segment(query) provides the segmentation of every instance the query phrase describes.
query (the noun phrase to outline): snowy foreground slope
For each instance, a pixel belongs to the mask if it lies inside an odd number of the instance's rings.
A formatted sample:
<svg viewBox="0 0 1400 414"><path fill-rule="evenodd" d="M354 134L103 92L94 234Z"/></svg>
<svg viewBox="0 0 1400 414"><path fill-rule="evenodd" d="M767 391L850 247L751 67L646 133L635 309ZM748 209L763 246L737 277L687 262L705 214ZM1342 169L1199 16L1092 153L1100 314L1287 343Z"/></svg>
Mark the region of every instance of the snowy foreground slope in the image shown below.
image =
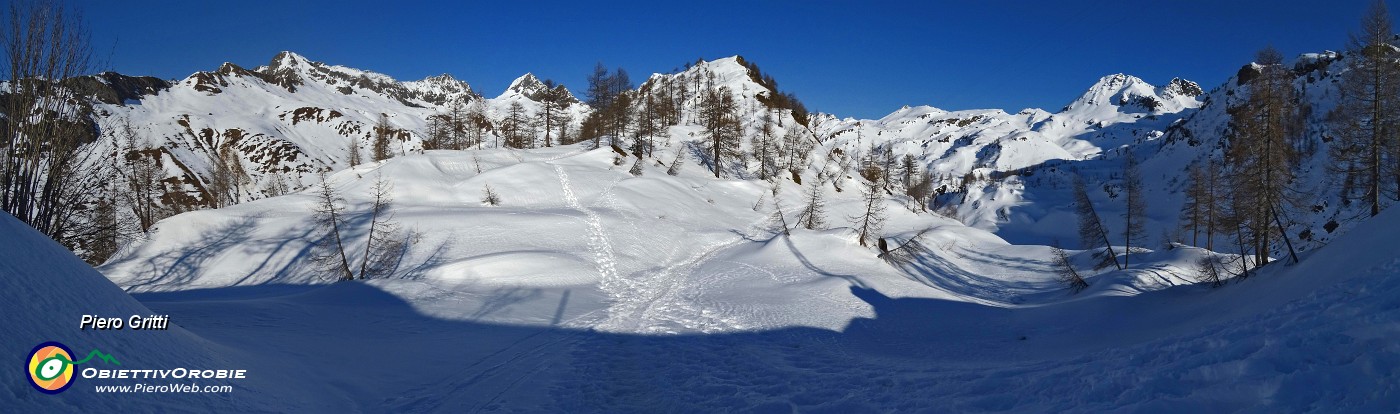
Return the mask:
<svg viewBox="0 0 1400 414"><path fill-rule="evenodd" d="M0 345L11 358L9 369L0 370L0 412L60 412L197 411L271 411L334 410L348 408L347 404L316 396L337 393L334 387L319 381L287 381L289 372L277 372L258 351L237 348L209 340L174 323L165 331L79 331L78 326L83 314L122 317L155 313L128 295L66 249L7 214L0 214L0 307L6 317L0 328ZM109 369L238 368L267 373L238 383L241 394L96 394L93 385L122 384L114 380L80 379L60 395L44 395L31 388L19 363L37 344L56 340L72 348L78 359L95 349L112 355L121 365L117 366L95 361L75 367ZM282 370L295 369L296 365L277 367ZM204 385L215 385L222 381L210 380ZM171 382L150 380L145 383L166 383Z"/></svg>
<svg viewBox="0 0 1400 414"><path fill-rule="evenodd" d="M331 181L361 213L372 181L380 175L394 184L394 213L403 226L421 231L393 279L332 283L305 260L316 233L307 220L313 197L307 192L175 216L159 223L148 241L131 245L99 270L141 302L135 303L51 244L23 241L41 237L9 225L4 239L49 249L5 254L3 301L13 314L31 314L30 308L76 309L67 315L12 319L5 345L19 353L45 339L116 348L126 355L160 355L159 364L220 359L248 365L257 380L200 404L226 410L297 409L281 405L301 403L329 412L349 405L370 411L625 412L687 411L824 412L910 411L1009 412L1048 411L1376 412L1400 407L1400 262L1393 250L1400 212L1392 210L1307 255L1298 266L1272 266L1254 277L1217 289L1191 283L1187 269L1204 251L1186 248L1134 254L1135 270L1090 273L1087 254L1076 255L1093 286L1074 296L1053 281L1048 247L1009 244L992 234L936 215L914 214L891 201L887 233L895 245L928 228L916 260L894 264L857 245L844 219L859 208L854 191L828 192L833 229L778 235L766 229L771 210L753 207L770 189L760 181L715 180L704 167L691 164L674 177L651 163L635 178L610 150L572 146L530 151L426 152L336 173ZM137 313L147 306L182 327L148 337L99 334L75 337L74 323L89 301ZM45 409L69 403L121 405L124 410L160 411L172 396L121 400L76 389L59 396L39 395L16 377L1 399ZM801 188L786 180L778 196L787 207L801 204ZM482 206L480 189L488 183L503 196L502 206ZM271 383L294 385L284 391L258 388Z"/></svg>

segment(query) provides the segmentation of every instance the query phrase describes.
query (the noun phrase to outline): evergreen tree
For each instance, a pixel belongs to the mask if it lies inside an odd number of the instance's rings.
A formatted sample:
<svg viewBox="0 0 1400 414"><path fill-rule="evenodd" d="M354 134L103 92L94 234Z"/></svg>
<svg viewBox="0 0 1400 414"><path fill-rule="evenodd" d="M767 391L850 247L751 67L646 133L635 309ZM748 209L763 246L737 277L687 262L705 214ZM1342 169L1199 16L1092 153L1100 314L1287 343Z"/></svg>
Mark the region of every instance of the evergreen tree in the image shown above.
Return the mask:
<svg viewBox="0 0 1400 414"><path fill-rule="evenodd" d="M631 117L631 106L633 97L627 92L634 87L627 72L622 67L611 73L599 62L589 77L586 91L587 103L594 111L584 120L583 139L593 139L595 148L600 145L599 139L606 134L611 137L610 144L616 144L616 140L623 135Z"/></svg>
<svg viewBox="0 0 1400 414"><path fill-rule="evenodd" d="M628 128L631 124L632 116L632 104L635 96L629 91L624 91L615 96L612 106L608 107L604 112L606 118L604 123L607 129L607 134L610 138L610 145L620 145L619 140L627 136Z"/></svg>
<svg viewBox="0 0 1400 414"><path fill-rule="evenodd" d="M120 239L126 226L119 220L115 198L111 186L107 183L102 183L99 188L97 199L92 207L87 210L89 216L86 220L92 223L93 233L87 242L81 255L86 262L95 265L102 264L114 254L120 247Z"/></svg>

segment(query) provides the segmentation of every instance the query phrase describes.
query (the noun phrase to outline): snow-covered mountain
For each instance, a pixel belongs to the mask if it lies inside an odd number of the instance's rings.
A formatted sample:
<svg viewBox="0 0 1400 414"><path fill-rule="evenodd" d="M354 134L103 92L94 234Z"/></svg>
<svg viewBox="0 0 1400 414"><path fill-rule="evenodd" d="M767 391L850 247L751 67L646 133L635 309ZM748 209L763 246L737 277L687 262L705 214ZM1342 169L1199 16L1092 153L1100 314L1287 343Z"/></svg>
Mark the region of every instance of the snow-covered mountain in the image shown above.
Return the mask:
<svg viewBox="0 0 1400 414"><path fill-rule="evenodd" d="M914 157L919 167L933 174L940 195L936 207L965 223L1019 242L1045 243L1068 236L1067 185L1074 175L1086 176L1109 214L1116 214L1116 173L1123 153L1133 151L1149 171L1151 240L1169 238L1175 231L1184 172L1190 163L1218 156L1228 125L1228 108L1239 104L1248 92L1244 82L1258 69L1247 64L1225 84L1205 93L1197 83L1177 78L1158 86L1126 74L1106 75L1056 112L1031 108L1013 114L994 109L949 111L928 106L903 107L878 120L842 118L829 114L800 114L772 105L782 95L754 64L736 56L697 63L678 73L652 74L636 90L673 103L680 110L679 123L666 132L681 139L662 142L689 146L688 157L706 163L698 114L702 89L725 87L735 96L746 138L741 147L751 153L751 139L759 135L763 119L771 118L778 137L796 129L808 136L815 149L800 168L826 179L851 180L862 157L875 153ZM518 103L532 116L543 108L536 98L546 85L530 72L520 77L495 98L483 98L466 83L446 74L404 83L374 72L316 62L291 52L280 53L268 64L249 71L231 63L172 82L110 74L99 75L91 88L98 103L99 151L121 144L119 122L130 122L144 141L136 155L160 160L166 175L166 201L180 211L212 206L209 186L219 148L232 146L252 181L239 196L242 202L306 186L316 173L346 168L351 141L367 152L374 127L381 115L399 132L393 151L402 154L421 150L429 116L449 111L455 106L475 106L492 121L504 120L512 103ZM1315 247L1346 222L1340 201L1322 188L1332 185L1323 170L1325 144L1314 143L1305 166L1303 189L1320 195L1314 208L1288 220L1303 249ZM1329 52L1301 56L1295 65L1296 83L1309 106L1310 137L1328 134L1323 117L1336 103L1333 65L1342 55ZM565 91L570 122L576 126L593 110ZM726 166L730 177L755 177L759 162L751 158ZM487 147L501 144L494 136L485 140Z"/></svg>
<svg viewBox="0 0 1400 414"><path fill-rule="evenodd" d="M1344 209L1329 201L1321 141L1305 159L1301 184L1319 188L1320 207L1288 219L1305 252L1299 265L1265 267L1253 278L1214 290L1198 282L1196 265L1206 258L1236 264L1238 256L1160 242L1132 252L1132 269L1094 268L1093 252L1070 249L1066 258L1091 284L1076 295L1062 284L1050 240L1074 236L1068 191L1071 178L1086 177L1104 218L1118 216L1122 156L1134 153L1147 171L1150 230L1161 237L1175 228L1186 165L1218 154L1228 129L1228 110L1247 96L1252 64L1211 92L1180 78L1158 86L1124 74L1105 76L1058 111L945 110L927 106L905 107L874 121L806 113L754 64L738 56L696 63L680 73L653 74L634 91L675 105L680 122L655 136L651 155L625 148L633 136L531 149L420 150L430 116L471 104L496 121L516 104L534 113L545 82L525 73L494 99L447 75L410 82L284 53L252 71L230 64L173 83L108 74L96 77L101 145L118 145L114 120L128 120L140 130L188 206L203 206L209 172L220 148L233 148L259 188L279 179L292 183L289 195L242 194L243 204L174 215L125 246L98 270L142 304L97 283L52 251L0 251L0 272L36 273L32 257L63 262L64 282L121 312L168 312L180 315L189 335L101 344L145 350L190 349L178 362L205 359L204 349L228 349L273 379L298 374L340 379L307 385L301 405L411 411L518 408L522 411L707 411L756 407L769 411L1099 411L1370 410L1395 406L1393 293L1400 289L1388 228L1400 220L1393 209L1370 222L1376 226L1329 225ZM405 232L390 278L338 283L313 261L328 233L312 219L317 197L309 177L323 170L344 201L347 261L368 256L367 211L377 179L390 183L388 212ZM858 163L875 153L910 157L937 179L936 214L897 193L876 200L889 214L880 235L896 253L883 255L856 242L853 219L865 211ZM746 156L712 173L700 120L701 91L721 88L734 97ZM1300 58L1295 70L1316 136L1326 135L1321 117L1335 102L1335 53ZM769 180L757 179L766 161L751 156L768 120L772 136L792 136L811 153ZM401 131L393 159L348 166L348 145L368 146L372 126L382 118ZM815 192L825 198L825 225L782 231ZM5 276L0 294L62 287ZM50 332L26 321L10 345L23 346ZM31 247L33 236L0 219L0 231ZM594 110L570 98L567 110L577 123ZM55 308L74 307L70 293L42 303ZM236 393L234 408L268 409ZM1356 270L1334 278L1315 275L1344 267ZM499 200L483 201L488 185ZM19 407L49 407L28 399Z"/></svg>
<svg viewBox="0 0 1400 414"><path fill-rule="evenodd" d="M1069 188L1074 175L1088 179L1092 197L1112 218L1121 213L1121 176L1124 156L1131 151L1142 163L1149 202L1147 230L1154 245L1166 239L1178 240L1182 199L1188 169L1193 163L1222 162L1230 131L1230 110L1243 104L1250 94L1248 81L1259 73L1257 64L1245 65L1225 83L1203 94L1193 84L1177 81L1158 89L1115 76L1107 77L1061 113L1064 127L1053 132L1091 145L1079 161L1050 160L1023 171L1005 168L985 173L990 179L969 183L942 197L963 221L1021 243L1046 243L1072 234ZM1292 191L1304 195L1304 204L1281 218L1298 250L1317 249L1339 232L1364 220L1357 206L1343 203L1338 194L1339 178L1328 172L1327 144L1332 133L1326 117L1337 105L1339 75L1346 65L1340 53L1302 54L1293 65L1294 84L1305 110L1305 132L1295 143L1301 157ZM1161 110L1180 110L1174 113L1146 113L1142 105L1117 105L1113 103L1133 102L1151 90L1162 103ZM1099 85L1127 85L1112 94ZM1117 222L1110 222L1111 231L1119 231ZM1091 126L1077 131L1068 126ZM1280 257L1287 251L1275 250Z"/></svg>
<svg viewBox="0 0 1400 414"><path fill-rule="evenodd" d="M499 118L511 101L524 101L531 116L538 106L526 93L541 83L528 74L498 99L481 98L469 85L446 74L403 83L383 74L313 61L292 52L281 52L266 65L249 70L229 62L214 71L197 73L170 83L153 81L133 85L133 78L108 73L99 77L116 99L105 99L96 104L101 136L93 150L114 151L113 147L159 160L166 176L166 201L179 211L210 206L214 163L222 147L231 147L251 180L238 196L243 201L266 197L274 187L302 188L313 180L315 173L346 168L352 141L366 154L370 148L374 126L382 115L396 132L391 151L397 154L420 151L427 132L427 117L449 111L455 105L478 105L489 118ZM125 148L124 124L130 124L139 138L134 149ZM586 106L574 102L565 110L575 114L587 113Z"/></svg>
<svg viewBox="0 0 1400 414"><path fill-rule="evenodd" d="M728 177L755 178L761 161L752 156L752 139L760 135L764 119L771 119L776 137L799 131L814 149L795 172L809 172L844 189L857 184L859 163L872 154L913 157L921 169L932 173L939 196L933 207L967 224L1018 242L1045 244L1069 236L1068 185L1074 175L1086 177L1107 214L1117 215L1118 172L1127 151L1142 159L1149 176L1149 240L1174 238L1186 168L1192 163L1219 157L1229 122L1228 110L1248 96L1246 82L1258 68L1246 64L1234 78L1206 93L1198 84L1178 78L1158 86L1126 74L1106 75L1056 112L1032 108L1013 113L995 109L950 111L928 106L903 107L880 119L840 118L832 114L804 114L774 103L787 98L754 63L735 56L692 64L682 72L650 75L633 93L651 95L679 108L678 124L668 128L663 144L687 146L686 158L708 164L698 118L702 90L724 87L736 98L747 157L725 166ZM400 155L421 150L431 116L470 106L494 123L509 117L509 107L516 102L531 116L543 110L536 100L546 85L530 72L520 77L495 98L483 98L465 82L445 74L407 83L373 72L316 62L285 51L266 64L249 71L231 63L172 82L107 73L83 84L96 103L101 140L92 148L159 160L165 174L163 203L182 211L213 206L210 188L220 148L232 148L251 181L240 189L240 202L306 187L317 172L345 169L351 142L367 153L376 121L382 116L397 132L392 151ZM1328 188L1335 186L1325 172L1325 142L1311 142L1299 190L1318 195L1310 208L1284 219L1303 250L1318 246L1353 216ZM1295 64L1296 84L1308 106L1309 141L1329 134L1323 117L1336 103L1336 52L1301 55ZM565 90L566 112L574 132L592 110ZM135 149L124 148L122 123L131 123L141 140ZM487 130L484 148L502 144L494 132Z"/></svg>
<svg viewBox="0 0 1400 414"><path fill-rule="evenodd" d="M893 150L896 156L912 154L924 161L924 166L943 175L959 177L970 172L1014 171L1054 160L1078 160L1096 156L1108 150L1160 136L1161 130L1172 122L1188 115L1201 105L1199 88L1192 82L1176 79L1163 87L1155 87L1135 77L1118 74L1104 77L1059 112L1050 113L1040 109L1026 109L1012 115L999 110L976 110L948 111L926 106L902 108L878 120L839 119L824 115L814 128L827 144L849 151L867 151L871 148L884 147Z"/></svg>

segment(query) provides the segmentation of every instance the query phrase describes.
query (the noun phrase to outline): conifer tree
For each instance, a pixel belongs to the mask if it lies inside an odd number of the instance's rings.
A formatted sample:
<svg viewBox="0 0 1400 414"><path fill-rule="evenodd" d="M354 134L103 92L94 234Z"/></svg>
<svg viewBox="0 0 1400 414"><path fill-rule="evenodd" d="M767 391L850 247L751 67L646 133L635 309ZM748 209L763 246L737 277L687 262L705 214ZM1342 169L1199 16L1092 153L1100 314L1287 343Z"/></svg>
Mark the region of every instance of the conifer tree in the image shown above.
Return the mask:
<svg viewBox="0 0 1400 414"><path fill-rule="evenodd" d="M1096 267L1106 266L1110 261L1117 269L1123 269L1122 265L1118 261L1117 256L1108 237L1108 233L1103 224L1087 193L1087 186L1082 177L1076 176L1073 183L1074 203L1078 220L1078 228L1081 242L1086 249L1095 249L1102 248L1103 250L1095 254L1096 257L1103 257L1103 261Z"/></svg>
<svg viewBox="0 0 1400 414"><path fill-rule="evenodd" d="M493 206L499 205L501 201L500 197L489 184L485 184L483 188L483 194L482 203Z"/></svg>
<svg viewBox="0 0 1400 414"><path fill-rule="evenodd" d="M462 149L459 141L454 142L454 137L451 118L449 114L435 114L428 117L428 126L427 135L424 145L425 149L449 149L458 150Z"/></svg>
<svg viewBox="0 0 1400 414"><path fill-rule="evenodd" d="M730 91L726 86L706 91L699 110L701 122L712 159L713 172L716 178L720 178L726 161L739 157L739 140L742 132L739 122L738 108Z"/></svg>
<svg viewBox="0 0 1400 414"><path fill-rule="evenodd" d="M1249 97L1243 105L1231 109L1233 129L1227 156L1233 167L1231 190L1238 201L1233 212L1240 227L1248 229L1257 263L1261 265L1267 263L1270 251L1277 239L1283 239L1294 261L1298 259L1282 222L1283 211L1288 205L1299 204L1291 187L1294 177L1295 144L1304 132L1301 124L1303 109L1292 85L1293 74L1282 63L1282 55L1271 47L1260 51L1257 57L1260 74L1249 82Z"/></svg>
<svg viewBox="0 0 1400 414"><path fill-rule="evenodd" d="M541 103L541 109L537 122L540 126L544 135L543 146L552 147L555 141L563 143L561 135L554 131L561 130L560 125L567 123L567 114L563 111L572 101L563 85L558 85L553 80L547 79L543 82L544 88L536 92L531 98Z"/></svg>
<svg viewBox="0 0 1400 414"><path fill-rule="evenodd" d="M447 129L447 133L452 143L452 149L461 150L476 144L470 139L469 128L472 126L471 111L472 104L465 104L458 99L451 104L445 118Z"/></svg>
<svg viewBox="0 0 1400 414"><path fill-rule="evenodd" d="M512 148L524 149L533 147L533 134L530 130L529 121L524 106L518 101L512 101L508 108L506 117L501 122L499 128L503 138L505 146Z"/></svg>
<svg viewBox="0 0 1400 414"><path fill-rule="evenodd" d="M121 118L117 123L114 132L122 136L122 141L114 144L119 150L120 157L125 164L115 168L126 183L126 191L119 191L136 220L140 231L145 233L158 221L170 215L169 209L161 205L161 198L165 193L163 181L164 172L160 160L159 152L146 149L147 141L127 118Z"/></svg>
<svg viewBox="0 0 1400 414"><path fill-rule="evenodd" d="M319 174L320 180L317 194L317 203L313 210L314 214L313 221L325 234L317 243L318 250L312 257L313 262L320 266L321 270L335 275L337 280L353 280L354 276L351 270L349 258L346 253L347 249L347 241L344 234L345 210L344 201L339 192L328 182L327 173L323 172Z"/></svg>
<svg viewBox="0 0 1400 414"><path fill-rule="evenodd" d="M1223 286L1224 282L1221 273L1222 270L1219 262L1215 256L1207 255L1198 259L1195 264L1195 268L1197 280L1204 283L1208 283L1213 287Z"/></svg>
<svg viewBox="0 0 1400 414"><path fill-rule="evenodd" d="M769 218L769 226L774 229L776 233L781 233L784 235L790 235L790 229L793 228L789 224L780 200L776 195L772 199L773 211Z"/></svg>
<svg viewBox="0 0 1400 414"><path fill-rule="evenodd" d="M392 125L389 123L387 114L381 113L377 123L373 126L372 147L371 155L373 161L378 162L392 157L390 146L390 140L394 132Z"/></svg>
<svg viewBox="0 0 1400 414"><path fill-rule="evenodd" d="M759 163L759 179L768 180L778 169L779 138L776 133L776 127L774 117L771 110L765 110L759 119L759 134L755 136L752 147L754 154Z"/></svg>
<svg viewBox="0 0 1400 414"><path fill-rule="evenodd" d="M1125 198L1125 211L1123 215L1125 224L1123 236L1125 241L1124 269L1129 266L1130 255L1133 251L1134 246L1142 246L1146 241L1145 228L1145 218L1146 203L1143 191L1142 174L1138 162L1132 152L1128 152L1125 160L1123 178L1123 182Z"/></svg>
<svg viewBox="0 0 1400 414"><path fill-rule="evenodd" d="M1223 213L1222 196L1218 178L1219 172L1215 160L1211 159L1204 165L1197 163L1192 165L1189 170L1187 183L1183 193L1185 197L1180 220L1182 230L1191 233L1191 245L1204 247L1208 250L1213 249L1214 238L1221 228L1220 219Z"/></svg>
<svg viewBox="0 0 1400 414"><path fill-rule="evenodd" d="M1362 21L1361 30L1351 36L1349 50L1344 61L1348 66L1340 81L1341 98L1329 118L1338 137L1329 145L1329 155L1333 162L1328 165L1333 172L1345 175L1345 179L1350 185L1344 187L1342 198L1361 201L1368 208L1371 216L1377 215L1383 207L1382 202L1387 193L1392 197L1400 198L1400 147L1400 51L1396 47L1390 17L1384 1L1376 0ZM1362 194L1354 194L1350 189L1359 187Z"/></svg>
<svg viewBox="0 0 1400 414"><path fill-rule="evenodd" d="M391 184L380 175L376 177L371 193L372 202L369 214L369 225L357 279L370 279L386 277L391 274L398 260L402 255L407 246L400 232L399 226L388 211L392 203Z"/></svg>
<svg viewBox="0 0 1400 414"><path fill-rule="evenodd" d="M684 153L682 149L678 149L672 162L668 167L667 172L668 175L674 176L678 175L683 164L684 160Z"/></svg>
<svg viewBox="0 0 1400 414"><path fill-rule="evenodd" d="M239 153L232 142L224 142L216 152L210 174L209 190L212 197L212 203L215 208L230 206L237 203L245 187L251 181L242 165Z"/></svg>
<svg viewBox="0 0 1400 414"><path fill-rule="evenodd" d="M907 191L914 185L916 177L920 175L920 171L917 159L913 154L906 154L901 159L899 167L900 179L901 183Z"/></svg>
<svg viewBox="0 0 1400 414"><path fill-rule="evenodd" d="M350 137L347 148L348 154L348 162L350 167L354 167L357 166L363 162L361 152L359 148L358 138L354 137Z"/></svg>
<svg viewBox="0 0 1400 414"><path fill-rule="evenodd" d="M820 180L813 180L806 191L806 206L800 211L796 225L812 230L820 230L826 228L825 208L824 191Z"/></svg>
<svg viewBox="0 0 1400 414"><path fill-rule="evenodd" d="M866 182L862 191L863 213L850 218L858 235L859 244L864 247L868 246L867 240L879 239L881 230L887 217L885 211L883 192L878 183L871 181Z"/></svg>
<svg viewBox="0 0 1400 414"><path fill-rule="evenodd" d="M1087 282L1078 272L1075 268L1067 253L1056 242L1051 245L1052 260L1054 268L1060 282L1070 288L1075 294L1090 286Z"/></svg>

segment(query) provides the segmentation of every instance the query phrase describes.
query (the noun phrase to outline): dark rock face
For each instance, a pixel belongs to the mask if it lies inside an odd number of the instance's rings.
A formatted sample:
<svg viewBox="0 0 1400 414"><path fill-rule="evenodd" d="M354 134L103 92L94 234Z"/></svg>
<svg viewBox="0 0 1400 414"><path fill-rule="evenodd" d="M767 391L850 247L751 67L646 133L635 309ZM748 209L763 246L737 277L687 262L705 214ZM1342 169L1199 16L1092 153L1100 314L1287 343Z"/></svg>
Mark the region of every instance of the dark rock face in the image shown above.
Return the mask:
<svg viewBox="0 0 1400 414"><path fill-rule="evenodd" d="M128 76L113 72L106 72L95 75L75 78L66 81L68 86L80 95L92 96L100 102L110 104L120 104L132 100L139 100L145 96L155 95L170 88L170 83L158 78L146 76L138 77Z"/></svg>
<svg viewBox="0 0 1400 414"><path fill-rule="evenodd" d="M1236 76L1237 80L1236 86L1241 86L1247 84L1257 77L1261 74L1260 70L1253 64L1248 64L1241 67Z"/></svg>

